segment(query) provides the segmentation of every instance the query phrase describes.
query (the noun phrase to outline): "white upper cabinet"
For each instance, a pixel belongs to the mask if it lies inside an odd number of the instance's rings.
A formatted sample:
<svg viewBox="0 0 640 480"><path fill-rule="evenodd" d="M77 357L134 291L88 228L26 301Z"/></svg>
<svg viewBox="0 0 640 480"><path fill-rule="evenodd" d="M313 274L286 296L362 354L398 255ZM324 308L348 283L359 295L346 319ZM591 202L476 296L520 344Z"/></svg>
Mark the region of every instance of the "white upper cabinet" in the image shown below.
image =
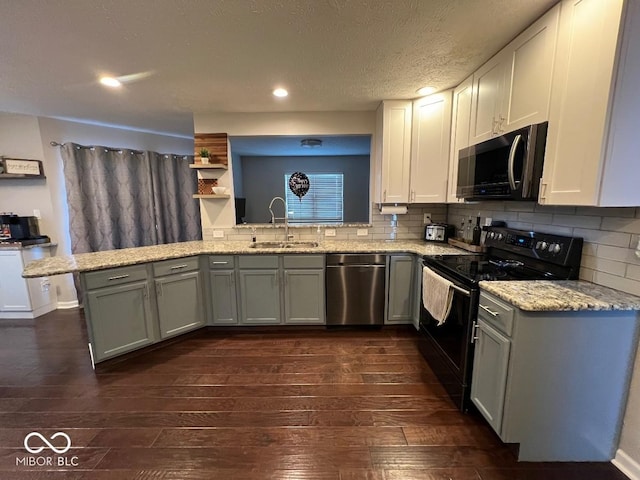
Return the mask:
<svg viewBox="0 0 640 480"><path fill-rule="evenodd" d="M447 183L451 126L452 91L446 91L413 101L413 112L411 146L410 189L410 203L445 203L447 196Z"/></svg>
<svg viewBox="0 0 640 480"><path fill-rule="evenodd" d="M502 50L476 71L473 76L473 93L470 132L470 145L475 144L531 124L543 122L548 120L551 87L558 29L560 5L557 5L527 29Z"/></svg>
<svg viewBox="0 0 640 480"><path fill-rule="evenodd" d="M391 101L383 101L378 108L377 113L375 151L375 159L378 188L376 192L376 202L381 203L409 203L409 184L411 139L412 101Z"/></svg>
<svg viewBox="0 0 640 480"><path fill-rule="evenodd" d="M561 6L560 29L554 74L545 162L539 203L553 205L640 206L640 189L637 182L640 177L640 136L637 131L640 120L640 96L637 91L640 84L640 15L640 2L617 0L564 0Z"/></svg>
<svg viewBox="0 0 640 480"><path fill-rule="evenodd" d="M458 162L458 156L459 150L469 146L469 136L471 112L473 77L471 76L461 83L453 92L452 121L451 119L452 127L451 134L447 196L446 203L456 203L464 201L456 197Z"/></svg>

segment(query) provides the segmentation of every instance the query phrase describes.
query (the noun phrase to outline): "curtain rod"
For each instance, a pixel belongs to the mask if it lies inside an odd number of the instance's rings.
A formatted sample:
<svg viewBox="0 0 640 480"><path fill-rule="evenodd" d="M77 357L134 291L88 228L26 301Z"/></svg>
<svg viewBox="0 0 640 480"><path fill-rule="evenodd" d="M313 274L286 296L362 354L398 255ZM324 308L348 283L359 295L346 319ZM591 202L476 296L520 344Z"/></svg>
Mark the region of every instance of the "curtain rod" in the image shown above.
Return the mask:
<svg viewBox="0 0 640 480"><path fill-rule="evenodd" d="M125 149L99 146L91 145L87 146L83 145L77 145L77 148L84 149L104 148L105 151L114 152L121 152ZM55 141L50 141L50 145L54 147L61 147L65 145L64 143L60 143ZM132 149L126 149L130 151L135 154L142 154L145 152L141 151Z"/></svg>

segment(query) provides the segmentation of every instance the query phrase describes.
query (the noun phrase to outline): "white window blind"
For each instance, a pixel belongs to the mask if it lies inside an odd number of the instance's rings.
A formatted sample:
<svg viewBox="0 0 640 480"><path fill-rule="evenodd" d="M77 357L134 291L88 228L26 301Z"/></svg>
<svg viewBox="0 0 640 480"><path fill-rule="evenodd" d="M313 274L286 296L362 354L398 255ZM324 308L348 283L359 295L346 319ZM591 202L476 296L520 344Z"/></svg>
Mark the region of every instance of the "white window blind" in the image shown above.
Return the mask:
<svg viewBox="0 0 640 480"><path fill-rule="evenodd" d="M336 173L307 174L310 185L309 191L302 197L302 201L292 192L288 185L289 178L293 172L284 175L287 209L290 223L312 223L316 222L331 223L343 223L343 173Z"/></svg>

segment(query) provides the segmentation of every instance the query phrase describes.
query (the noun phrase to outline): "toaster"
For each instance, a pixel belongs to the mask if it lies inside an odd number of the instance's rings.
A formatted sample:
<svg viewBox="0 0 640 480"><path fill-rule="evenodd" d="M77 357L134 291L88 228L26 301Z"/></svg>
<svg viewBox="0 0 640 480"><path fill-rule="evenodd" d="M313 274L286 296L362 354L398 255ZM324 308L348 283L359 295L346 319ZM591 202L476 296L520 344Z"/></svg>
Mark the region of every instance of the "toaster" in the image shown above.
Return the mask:
<svg viewBox="0 0 640 480"><path fill-rule="evenodd" d="M446 242L450 237L454 236L455 227L452 225L434 223L425 226L425 233L424 237L426 241Z"/></svg>

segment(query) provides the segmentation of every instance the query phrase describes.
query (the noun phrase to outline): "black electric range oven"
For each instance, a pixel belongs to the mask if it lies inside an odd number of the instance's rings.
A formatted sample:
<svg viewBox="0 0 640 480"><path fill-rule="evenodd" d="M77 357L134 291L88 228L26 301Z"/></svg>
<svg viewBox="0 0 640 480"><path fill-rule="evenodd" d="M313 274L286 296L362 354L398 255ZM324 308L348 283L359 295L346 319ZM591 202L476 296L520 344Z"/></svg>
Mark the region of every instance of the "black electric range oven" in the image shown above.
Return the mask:
<svg viewBox="0 0 640 480"><path fill-rule="evenodd" d="M470 398L474 345L474 338L479 300L479 281L505 280L562 280L578 278L583 240L579 238L493 227L488 227L485 244L488 248L487 253L476 255L454 255L424 256L422 265L453 283L453 297L451 310L444 323L440 325L422 305L420 317L420 350L423 355L457 407L466 412L471 405Z"/></svg>

